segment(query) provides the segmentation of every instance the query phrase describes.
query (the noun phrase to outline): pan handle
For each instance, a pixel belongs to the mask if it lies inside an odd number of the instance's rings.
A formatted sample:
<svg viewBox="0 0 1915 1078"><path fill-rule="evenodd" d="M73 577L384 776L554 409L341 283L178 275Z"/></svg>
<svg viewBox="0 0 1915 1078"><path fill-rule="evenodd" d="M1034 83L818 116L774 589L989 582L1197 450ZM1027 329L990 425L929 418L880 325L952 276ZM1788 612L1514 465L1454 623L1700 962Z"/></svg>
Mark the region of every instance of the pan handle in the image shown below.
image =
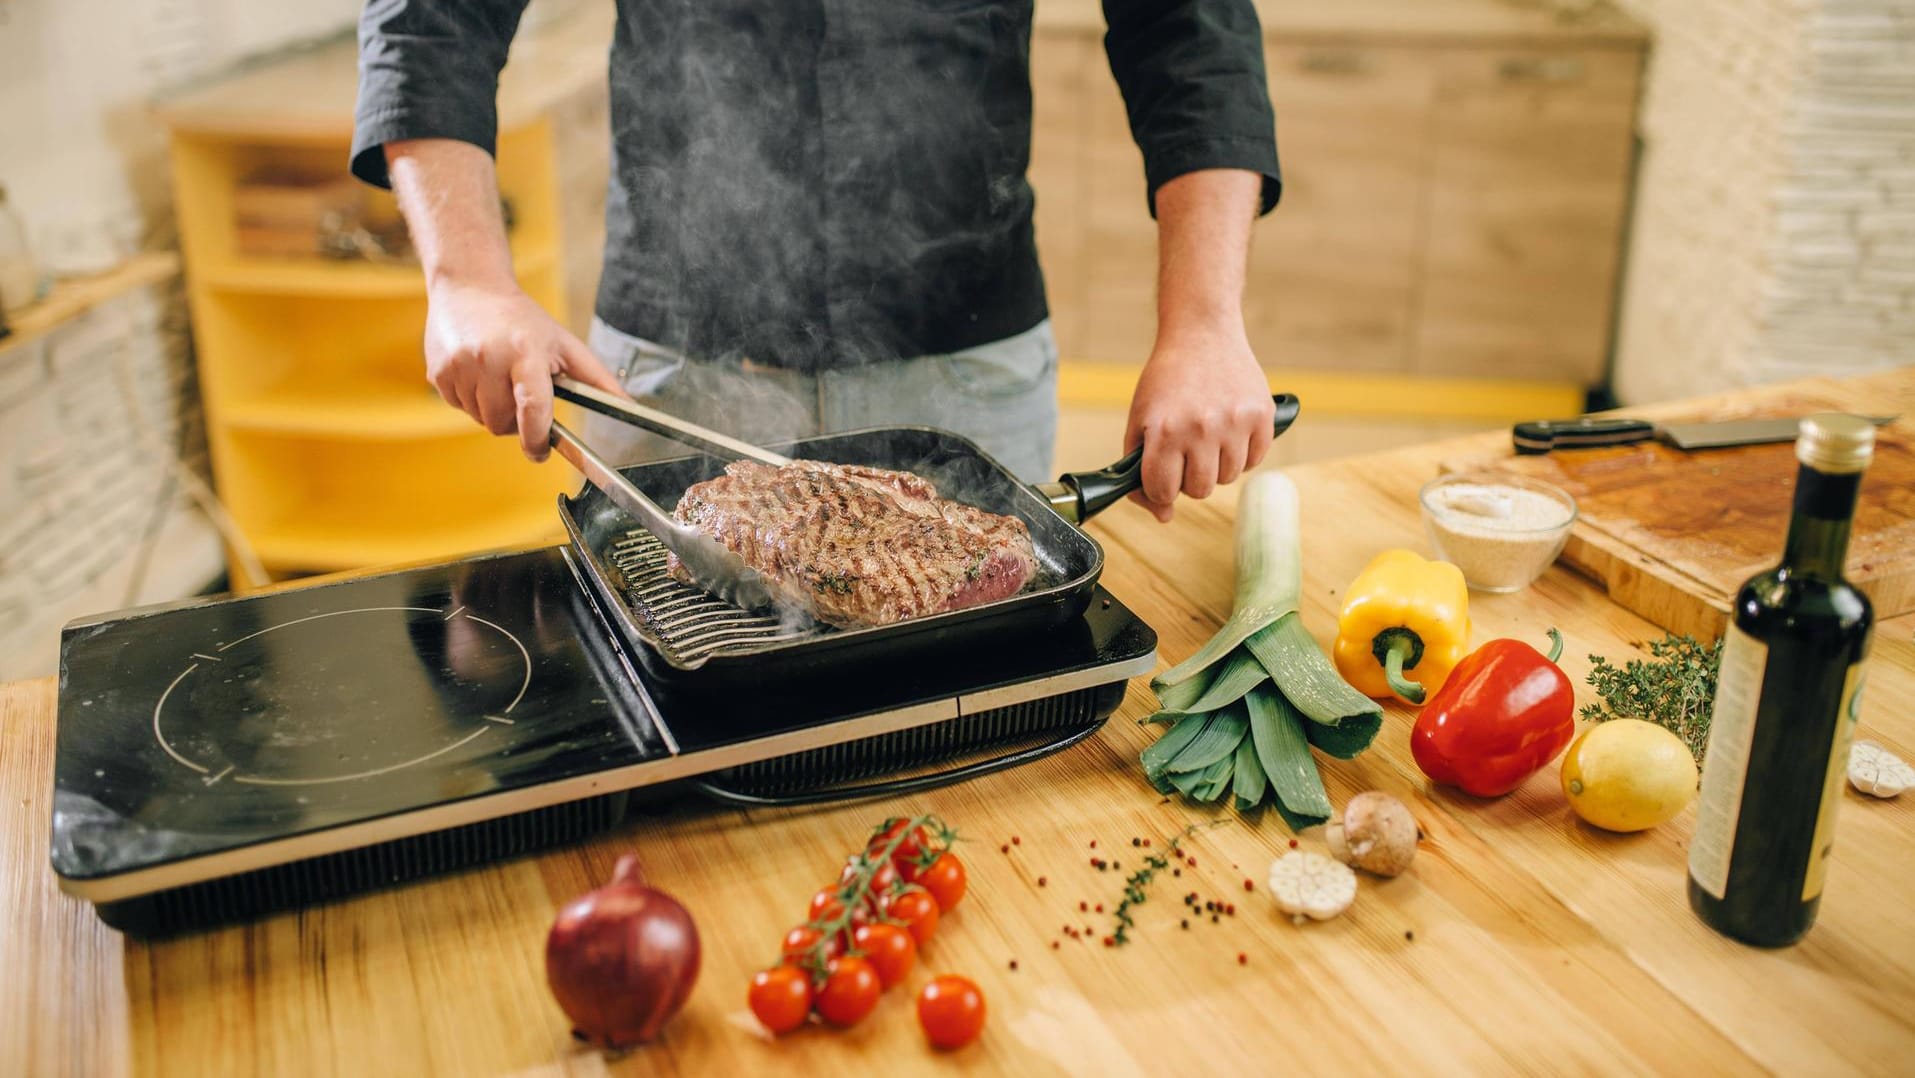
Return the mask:
<svg viewBox="0 0 1915 1078"><path fill-rule="evenodd" d="M1039 488L1055 508L1069 519L1081 523L1140 487L1142 483L1143 448L1141 446L1117 462L1101 470L1065 474L1054 484L1046 484ZM1275 394L1274 436L1280 436L1295 422L1300 410L1300 402L1296 394Z"/></svg>

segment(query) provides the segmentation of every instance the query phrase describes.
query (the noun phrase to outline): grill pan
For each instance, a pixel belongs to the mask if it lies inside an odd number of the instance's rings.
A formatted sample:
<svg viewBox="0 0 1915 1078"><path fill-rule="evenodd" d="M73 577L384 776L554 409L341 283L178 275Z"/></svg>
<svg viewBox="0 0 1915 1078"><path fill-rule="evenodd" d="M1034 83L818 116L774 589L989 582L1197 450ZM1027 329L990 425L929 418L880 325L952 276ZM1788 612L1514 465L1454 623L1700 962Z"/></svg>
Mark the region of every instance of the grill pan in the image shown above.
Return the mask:
<svg viewBox="0 0 1915 1078"><path fill-rule="evenodd" d="M664 548L594 484L558 503L585 581L602 601L609 622L647 673L662 680L724 680L734 672L753 681L820 678L843 673L847 655L864 662L923 661L939 652L1054 628L1082 614L1103 567L1103 549L1075 524L1137 489L1141 482L1141 449L1103 471L1073 473L1038 489L1024 484L974 443L960 435L926 427L884 427L804 439L768 448L786 456L911 471L931 481L943 496L1025 521L1040 565L1036 583L1018 595L968 608L873 627L834 630L785 614L745 611L667 576ZM687 487L722 474L726 461L701 454L619 468L622 475L659 506L673 507ZM1298 413L1295 397L1277 397L1276 432L1281 435ZM606 412L592 400L578 402Z"/></svg>

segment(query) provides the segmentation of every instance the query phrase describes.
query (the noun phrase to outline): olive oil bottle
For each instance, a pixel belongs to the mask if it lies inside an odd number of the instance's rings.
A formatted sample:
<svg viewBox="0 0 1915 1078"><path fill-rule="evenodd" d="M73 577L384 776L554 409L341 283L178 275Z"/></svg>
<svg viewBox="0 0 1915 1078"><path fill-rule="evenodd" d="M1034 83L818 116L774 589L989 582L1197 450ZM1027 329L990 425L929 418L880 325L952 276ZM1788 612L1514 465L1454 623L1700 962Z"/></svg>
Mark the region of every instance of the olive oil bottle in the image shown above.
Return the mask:
<svg viewBox="0 0 1915 1078"><path fill-rule="evenodd" d="M1739 588L1724 648L1689 860L1688 894L1692 908L1712 929L1747 943L1775 948L1796 942L1814 922L1832 846L1834 821L1859 704L1873 613L1867 598L1842 576L1861 479L1874 451L1874 427L1859 417L1823 413L1803 420L1796 448L1799 467L1788 537L1781 564L1748 580Z"/></svg>

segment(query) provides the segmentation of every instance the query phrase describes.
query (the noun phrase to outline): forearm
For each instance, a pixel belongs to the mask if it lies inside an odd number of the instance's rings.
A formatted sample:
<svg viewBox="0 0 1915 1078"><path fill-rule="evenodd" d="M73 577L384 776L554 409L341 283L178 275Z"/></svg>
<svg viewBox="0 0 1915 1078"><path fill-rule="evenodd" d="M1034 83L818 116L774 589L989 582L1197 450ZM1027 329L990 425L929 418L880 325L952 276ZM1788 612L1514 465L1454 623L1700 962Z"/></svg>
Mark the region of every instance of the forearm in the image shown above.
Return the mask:
<svg viewBox="0 0 1915 1078"><path fill-rule="evenodd" d="M494 159L482 148L460 140L432 138L387 143L384 150L392 186L430 289L446 282L490 288L516 288L500 203Z"/></svg>
<svg viewBox="0 0 1915 1078"><path fill-rule="evenodd" d="M1243 291L1252 225L1257 214L1263 179L1258 173L1230 168L1190 172L1164 183L1156 197L1159 232L1159 286L1158 311L1160 339L1192 333L1241 332Z"/></svg>

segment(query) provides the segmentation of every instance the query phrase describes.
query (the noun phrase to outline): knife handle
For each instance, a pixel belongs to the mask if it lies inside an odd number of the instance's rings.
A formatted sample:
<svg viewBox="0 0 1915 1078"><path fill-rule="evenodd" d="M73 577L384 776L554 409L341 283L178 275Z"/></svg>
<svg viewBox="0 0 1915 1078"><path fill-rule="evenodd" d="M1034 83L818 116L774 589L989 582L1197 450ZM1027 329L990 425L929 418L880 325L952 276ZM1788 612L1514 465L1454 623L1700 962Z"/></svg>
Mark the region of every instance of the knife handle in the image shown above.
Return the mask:
<svg viewBox="0 0 1915 1078"><path fill-rule="evenodd" d="M1630 419L1586 417L1572 419L1531 421L1516 424L1511 432L1515 452L1520 455L1547 454L1553 450L1636 444L1654 439L1657 430L1651 422Z"/></svg>

